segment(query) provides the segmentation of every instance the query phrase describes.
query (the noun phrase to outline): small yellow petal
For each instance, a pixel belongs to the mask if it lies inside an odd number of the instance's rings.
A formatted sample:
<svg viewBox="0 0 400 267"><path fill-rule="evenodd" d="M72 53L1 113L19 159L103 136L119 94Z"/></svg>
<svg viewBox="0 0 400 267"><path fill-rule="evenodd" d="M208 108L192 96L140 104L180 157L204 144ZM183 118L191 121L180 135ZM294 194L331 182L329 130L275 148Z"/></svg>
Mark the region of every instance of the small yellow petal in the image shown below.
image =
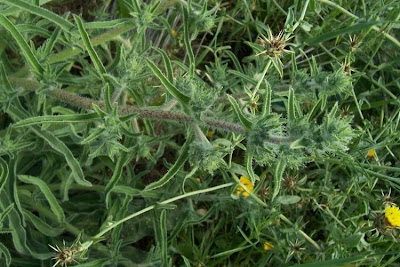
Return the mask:
<svg viewBox="0 0 400 267"><path fill-rule="evenodd" d="M275 247L273 245L273 244L269 242L265 242L263 245L263 249L266 251L270 250Z"/></svg>
<svg viewBox="0 0 400 267"><path fill-rule="evenodd" d="M375 149L369 149L367 154L368 158L370 158L374 157L376 153L375 154Z"/></svg>
<svg viewBox="0 0 400 267"><path fill-rule="evenodd" d="M387 206L385 209L385 216L387 221L390 225L391 226L396 227L400 227L400 211L398 207L394 206Z"/></svg>
<svg viewBox="0 0 400 267"><path fill-rule="evenodd" d="M241 176L240 178L240 182L245 186L248 191L252 192L254 188L251 182L247 177ZM239 186L236 190L235 194L237 195L241 195L245 197L247 197L251 195L241 186Z"/></svg>

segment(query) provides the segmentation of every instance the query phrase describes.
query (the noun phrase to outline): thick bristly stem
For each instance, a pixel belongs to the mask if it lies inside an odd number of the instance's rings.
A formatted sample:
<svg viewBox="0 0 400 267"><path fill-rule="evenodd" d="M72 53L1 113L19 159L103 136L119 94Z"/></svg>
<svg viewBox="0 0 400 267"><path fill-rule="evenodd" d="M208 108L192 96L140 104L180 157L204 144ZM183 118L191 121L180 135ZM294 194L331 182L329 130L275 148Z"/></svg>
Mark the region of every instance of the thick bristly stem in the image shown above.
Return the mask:
<svg viewBox="0 0 400 267"><path fill-rule="evenodd" d="M144 108L140 108L135 106L123 105L118 107L119 115L137 114L138 117L144 119L167 120L171 120L186 123L193 123L197 121L195 119L183 113L184 112ZM45 91L46 94L75 107L92 110L94 104L102 108L105 106L102 102L70 93L60 89L54 89L52 90ZM203 124L209 127L216 129L243 134L246 134L243 126L225 121L212 119L207 117L202 119ZM38 83L34 81L23 79L10 79L11 84L17 84L28 90L35 91L38 86Z"/></svg>

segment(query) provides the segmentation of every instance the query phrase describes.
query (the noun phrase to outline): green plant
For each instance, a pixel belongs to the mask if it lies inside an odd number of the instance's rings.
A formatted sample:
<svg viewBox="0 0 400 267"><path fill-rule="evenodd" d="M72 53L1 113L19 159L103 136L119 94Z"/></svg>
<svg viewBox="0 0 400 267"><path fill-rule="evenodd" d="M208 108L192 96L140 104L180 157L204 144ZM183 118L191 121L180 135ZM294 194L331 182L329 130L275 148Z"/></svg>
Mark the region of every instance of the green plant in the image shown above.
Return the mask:
<svg viewBox="0 0 400 267"><path fill-rule="evenodd" d="M397 212L400 167L399 154L399 43L398 24L400 9L399 1L341 1L317 0L295 1L256 0L236 1L114 1L108 0L88 1L88 5L97 6L91 13L79 14L80 10L66 0L67 13L53 1L39 0L0 0L0 105L0 226L3 234L0 238L1 262L7 266L77 265L82 266L275 266L299 264L304 266L345 264L387 266L399 259Z"/></svg>

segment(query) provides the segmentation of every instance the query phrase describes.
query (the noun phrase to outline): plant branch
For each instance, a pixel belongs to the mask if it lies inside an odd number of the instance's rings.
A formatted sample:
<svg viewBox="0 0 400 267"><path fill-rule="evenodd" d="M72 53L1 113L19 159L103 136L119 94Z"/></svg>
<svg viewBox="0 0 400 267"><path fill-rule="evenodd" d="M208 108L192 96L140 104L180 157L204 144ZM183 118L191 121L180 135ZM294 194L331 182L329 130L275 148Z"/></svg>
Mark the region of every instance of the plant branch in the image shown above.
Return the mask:
<svg viewBox="0 0 400 267"><path fill-rule="evenodd" d="M162 110L146 108L141 108L127 105L123 105L118 107L119 114L122 115L137 114L138 117L144 119L167 120L172 120L184 123L193 123L197 121L195 119L183 113L184 112ZM64 90L58 89L43 91L48 95L76 107L92 110L93 103L104 109L104 103L99 101L69 93ZM206 126L217 129L244 134L245 130L242 125L214 119L206 117L202 119L203 122ZM40 86L37 82L30 80L13 78L9 80L13 84L17 84L31 91L35 91Z"/></svg>

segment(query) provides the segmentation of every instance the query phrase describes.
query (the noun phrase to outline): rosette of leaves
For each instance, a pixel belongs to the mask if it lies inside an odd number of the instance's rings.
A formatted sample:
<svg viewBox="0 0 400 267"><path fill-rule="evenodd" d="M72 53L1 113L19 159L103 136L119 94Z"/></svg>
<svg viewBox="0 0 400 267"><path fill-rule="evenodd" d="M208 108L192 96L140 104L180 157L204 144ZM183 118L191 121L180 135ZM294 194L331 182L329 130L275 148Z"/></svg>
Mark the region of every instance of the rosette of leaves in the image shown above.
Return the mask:
<svg viewBox="0 0 400 267"><path fill-rule="evenodd" d="M95 157L102 156L108 156L114 161L117 155L122 151L126 152L130 152L130 149L127 148L121 143L122 139L122 134L133 135L125 126L125 122L133 116L119 117L118 115L117 108L115 105L111 111L112 112L107 113L99 108L98 106L94 105L92 106L101 119L101 123L95 128L90 129L89 134L82 142L82 144L89 144L89 148L90 150L88 162L90 163Z"/></svg>
<svg viewBox="0 0 400 267"><path fill-rule="evenodd" d="M325 96L325 97L334 95L342 93L349 94L351 90L352 86L352 82L351 77L345 74L343 67L333 72L322 71L315 75L314 79L316 87L320 96Z"/></svg>
<svg viewBox="0 0 400 267"><path fill-rule="evenodd" d="M297 100L303 102L312 100L316 98L315 91L315 90L311 85L312 78L309 74L307 69L302 69L295 72L294 72L291 78L291 85L296 95Z"/></svg>
<svg viewBox="0 0 400 267"><path fill-rule="evenodd" d="M216 12L219 8L218 4L212 8L213 9L207 10L207 1L204 1L204 3L200 11L196 10L191 6L189 8L189 16L190 32L192 32L192 39L195 39L199 32L206 32L211 33L211 29L214 27L216 16Z"/></svg>
<svg viewBox="0 0 400 267"><path fill-rule="evenodd" d="M252 124L252 128L248 131L247 140L247 148L254 158L258 164L263 165L276 161L278 155L279 149L279 142L284 138L283 125L282 127L283 122L280 116L276 114L271 114L263 118Z"/></svg>
<svg viewBox="0 0 400 267"><path fill-rule="evenodd" d="M216 88L222 88L220 89L226 88L229 84L229 82L227 74L228 73L227 69L228 65L226 64L220 65L222 64L211 64L211 66L206 66L206 74L208 78Z"/></svg>
<svg viewBox="0 0 400 267"><path fill-rule="evenodd" d="M200 79L196 77L192 77L186 76L176 81L176 88L184 94L190 98L189 103L192 111L197 115L199 115L206 110L210 108L210 106L214 103L217 98L219 94L220 90L219 88L209 86L205 82Z"/></svg>
<svg viewBox="0 0 400 267"><path fill-rule="evenodd" d="M232 152L233 148L231 142L225 139L217 139L212 142L195 141L190 145L189 152L189 162L192 167L197 167L200 171L205 171L211 174L216 170L221 167L226 167L227 165L223 159L227 154Z"/></svg>
<svg viewBox="0 0 400 267"><path fill-rule="evenodd" d="M329 113L323 120L323 123L316 129L314 139L316 140L315 153L322 156L331 155L337 155L344 154L349 148L348 146L353 137L356 135L351 126L352 117L341 117L337 115L338 109L338 105L337 102Z"/></svg>
<svg viewBox="0 0 400 267"><path fill-rule="evenodd" d="M121 62L118 69L119 77L122 77L122 82L127 84L131 82L136 82L134 81L141 80L146 74L147 66L144 57L144 53L140 54L134 50L128 53L125 49L121 49Z"/></svg>

